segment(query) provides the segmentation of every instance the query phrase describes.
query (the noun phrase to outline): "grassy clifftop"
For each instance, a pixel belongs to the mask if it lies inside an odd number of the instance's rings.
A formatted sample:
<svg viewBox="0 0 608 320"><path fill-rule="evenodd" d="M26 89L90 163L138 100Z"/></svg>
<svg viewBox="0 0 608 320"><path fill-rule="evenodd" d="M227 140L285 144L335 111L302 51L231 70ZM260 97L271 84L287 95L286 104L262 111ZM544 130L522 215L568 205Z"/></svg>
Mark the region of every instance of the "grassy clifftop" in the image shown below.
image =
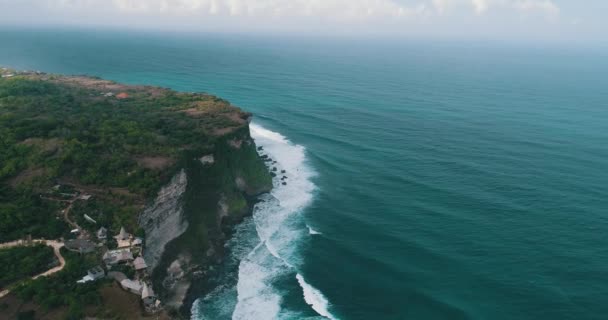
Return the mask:
<svg viewBox="0 0 608 320"><path fill-rule="evenodd" d="M38 195L58 183L73 185L94 195L99 199L110 198L98 205L103 210L117 213L107 221L115 226L123 224L136 228L134 217L147 198L153 195L172 175L186 155L199 155L214 149L218 141L246 129L250 115L231 105L226 101L211 95L196 93L181 93L162 88L143 86L130 86L90 77L71 77L34 73L15 73L5 69L0 80L0 242L31 234L35 237L55 237L67 231L61 225L49 222L57 209L53 204L40 201Z"/></svg>
<svg viewBox="0 0 608 320"><path fill-rule="evenodd" d="M189 228L166 244L160 263L152 275L157 293L168 299L172 294L166 285L168 265L186 256L190 262L183 265L187 272L181 281L191 283L193 274L204 274L205 268L221 259L221 253L229 226L249 212L255 195L270 190L272 182L269 172L257 154L255 145L249 134L250 114L217 97L201 93L183 93L157 87L124 85L102 79L82 76L65 76L0 69L0 243L27 237L52 239L73 237L70 231L77 223L91 239L100 226L107 227L110 239L123 226L140 237L146 234L138 223L138 216L156 198L157 192L179 172L187 172L187 189L179 199ZM115 310L105 304L97 309L82 308L102 301L104 290L114 290L105 283L78 287L74 291L75 282L87 268L100 263L98 254L92 253L69 261L67 269L53 276L36 280L17 290L20 299L31 300L47 312L58 308L77 318ZM80 195L91 195L86 202Z"/></svg>

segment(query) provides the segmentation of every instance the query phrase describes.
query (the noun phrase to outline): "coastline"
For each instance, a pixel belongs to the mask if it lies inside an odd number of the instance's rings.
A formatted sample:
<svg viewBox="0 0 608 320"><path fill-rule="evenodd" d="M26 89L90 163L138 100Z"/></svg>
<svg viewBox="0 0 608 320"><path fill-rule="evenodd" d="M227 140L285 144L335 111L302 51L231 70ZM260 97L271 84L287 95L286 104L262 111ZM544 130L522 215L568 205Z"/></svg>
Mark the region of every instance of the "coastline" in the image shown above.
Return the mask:
<svg viewBox="0 0 608 320"><path fill-rule="evenodd" d="M67 149L78 156L78 161L68 161L64 170L43 170L49 163L36 158L39 162L15 168L9 176L11 188L22 188L35 201L51 203L48 213L52 219L64 223L61 238L74 239L72 245L81 256L88 255L90 259L66 258L68 269L72 270L67 281L72 287L91 280L87 290L98 296L111 284L116 290L120 287L104 277L106 272L123 276L114 278L137 304L129 312L138 309L147 315L171 316L181 318L189 316L191 304L224 258L224 244L232 235L235 226L252 214L253 207L261 195L272 190L272 179L268 169L257 152L249 130L252 115L217 97L203 93L186 93L158 87L122 84L90 76L66 76L34 71L17 71L3 67L0 73L5 96L35 102L34 107L22 102L23 110L14 107L11 112L32 122L40 111L39 100L48 102L42 105L47 117L55 118L53 124L69 126L74 123L63 123L67 117L78 116L82 119L103 119L71 132L71 143L80 143L78 149ZM17 146L26 145L32 153L39 148L58 159L66 149L60 147L69 142L49 134L40 135L23 133L23 137L10 141ZM100 123L107 124L106 128L130 127L131 138L119 136L127 131L111 132L105 140L89 136L85 143L78 140L101 131ZM117 159L117 155L122 155L121 170L107 172L102 170L111 156ZM95 269L95 276L80 283L81 274ZM60 234L30 234L38 238L57 239ZM41 277L22 286L39 285L48 279ZM81 316L97 315L80 308L73 311ZM105 304L104 314L120 312ZM82 177L96 170L105 173L91 176L88 180ZM112 216L115 211L121 214L120 219ZM139 121L133 122L133 115L138 115ZM61 168L62 162L52 162ZM78 263L78 269L69 266ZM75 201L77 209L71 210Z"/></svg>

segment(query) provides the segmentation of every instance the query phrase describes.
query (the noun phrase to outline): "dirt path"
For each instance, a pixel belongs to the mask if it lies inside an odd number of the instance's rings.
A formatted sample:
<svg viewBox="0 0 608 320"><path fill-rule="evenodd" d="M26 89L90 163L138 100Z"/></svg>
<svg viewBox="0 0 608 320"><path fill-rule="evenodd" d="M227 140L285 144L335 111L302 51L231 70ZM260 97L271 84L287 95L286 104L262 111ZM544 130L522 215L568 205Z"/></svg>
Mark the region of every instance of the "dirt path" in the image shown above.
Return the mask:
<svg viewBox="0 0 608 320"><path fill-rule="evenodd" d="M62 270L65 266L65 258L61 255L60 250L64 245L65 243L53 240L36 239L31 241L32 244L45 244L52 247L55 255L59 261L60 265L37 275L33 276L32 279L38 278L42 276L47 276L53 274ZM22 246L30 244L29 241L19 240L0 244L0 249ZM11 290L7 289L0 292L0 298L6 296Z"/></svg>
<svg viewBox="0 0 608 320"><path fill-rule="evenodd" d="M71 210L73 205L73 201L70 201L68 207L65 209L63 211L64 220L72 227L81 231L83 230L80 226L69 218L69 214Z"/></svg>

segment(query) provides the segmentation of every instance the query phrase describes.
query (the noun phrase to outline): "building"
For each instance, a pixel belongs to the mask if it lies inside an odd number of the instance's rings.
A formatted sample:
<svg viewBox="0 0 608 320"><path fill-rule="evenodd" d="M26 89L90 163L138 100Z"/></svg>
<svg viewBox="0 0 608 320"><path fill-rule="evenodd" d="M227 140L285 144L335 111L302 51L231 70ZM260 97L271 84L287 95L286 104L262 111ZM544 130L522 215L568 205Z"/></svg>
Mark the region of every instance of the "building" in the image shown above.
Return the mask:
<svg viewBox="0 0 608 320"><path fill-rule="evenodd" d="M134 260L133 257L132 253L127 249L121 249L117 250L114 250L108 251L104 254L102 259L107 266L111 266L130 262Z"/></svg>
<svg viewBox="0 0 608 320"><path fill-rule="evenodd" d="M97 266L93 268L88 270L87 272L88 276L89 276L95 280L105 277L105 272L102 268L101 266Z"/></svg>
<svg viewBox="0 0 608 320"><path fill-rule="evenodd" d="M137 280L136 280L125 279L120 282L122 288L130 292L138 295L142 295L142 291L143 287L141 282Z"/></svg>
<svg viewBox="0 0 608 320"><path fill-rule="evenodd" d="M95 220L88 215L86 214L83 215L86 220L94 224L97 224L96 220Z"/></svg>
<svg viewBox="0 0 608 320"><path fill-rule="evenodd" d="M125 99L129 97L128 93L124 92L120 92L122 93L118 93L116 96L117 99Z"/></svg>
<svg viewBox="0 0 608 320"><path fill-rule="evenodd" d="M82 278L82 279L77 281L77 283L85 283L90 281L94 281L98 279L103 278L105 275L105 271L100 267L102 266L97 266L87 271L87 275Z"/></svg>
<svg viewBox="0 0 608 320"><path fill-rule="evenodd" d="M141 246L143 244L143 240L142 239L137 237L136 239L135 237L131 243L132 246Z"/></svg>
<svg viewBox="0 0 608 320"><path fill-rule="evenodd" d="M105 227L101 227L97 232L96 234L98 239L101 240L105 240L107 237L107 229Z"/></svg>
<svg viewBox="0 0 608 320"><path fill-rule="evenodd" d="M148 266L147 265L144 259L140 256L134 260L133 265L135 270L138 271L147 269Z"/></svg>
<svg viewBox="0 0 608 320"><path fill-rule="evenodd" d="M94 243L90 241L83 239L71 239L73 240L68 240L65 242L65 246L68 250L78 252L82 254L85 253L89 253L95 251L96 247Z"/></svg>
<svg viewBox="0 0 608 320"><path fill-rule="evenodd" d="M144 283L143 286L141 297L145 307L148 308L155 306L156 298L154 291L153 291L151 286L150 286L146 283Z"/></svg>
<svg viewBox="0 0 608 320"><path fill-rule="evenodd" d="M131 246L131 234L127 233L123 226L121 228L119 234L114 237L116 239L118 248L127 248Z"/></svg>

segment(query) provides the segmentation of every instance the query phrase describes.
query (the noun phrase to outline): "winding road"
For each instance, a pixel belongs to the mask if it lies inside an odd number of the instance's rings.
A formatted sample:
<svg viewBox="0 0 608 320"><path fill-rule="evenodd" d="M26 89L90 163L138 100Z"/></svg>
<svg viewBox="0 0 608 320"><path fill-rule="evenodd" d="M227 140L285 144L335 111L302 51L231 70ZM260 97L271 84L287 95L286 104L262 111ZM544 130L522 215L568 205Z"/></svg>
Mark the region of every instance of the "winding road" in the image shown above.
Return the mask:
<svg viewBox="0 0 608 320"><path fill-rule="evenodd" d="M44 272L39 274L32 277L34 279L44 276L50 275L60 271L65 267L65 258L61 255L60 250L64 245L64 243L59 241L52 240L38 239L29 241L19 240L0 244L0 249L13 248L11 247L23 246L33 244L44 244L53 248L54 253L60 263L59 266L50 269ZM6 296L11 290L7 289L0 292L0 298Z"/></svg>

